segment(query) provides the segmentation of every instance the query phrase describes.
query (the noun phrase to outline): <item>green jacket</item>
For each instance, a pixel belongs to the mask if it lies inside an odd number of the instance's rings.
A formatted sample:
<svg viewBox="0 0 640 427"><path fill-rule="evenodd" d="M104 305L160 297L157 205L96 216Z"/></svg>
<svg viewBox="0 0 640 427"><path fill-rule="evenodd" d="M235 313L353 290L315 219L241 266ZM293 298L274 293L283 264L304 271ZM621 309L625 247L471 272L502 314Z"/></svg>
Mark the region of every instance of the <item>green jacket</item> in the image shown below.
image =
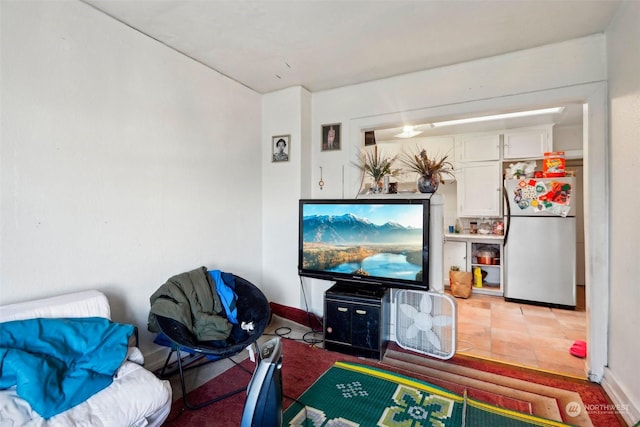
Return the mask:
<svg viewBox="0 0 640 427"><path fill-rule="evenodd" d="M224 340L228 338L233 325L227 320L224 308L216 291L215 286L205 267L200 268L171 277L150 297L151 307L148 322L148 330L159 334L160 330L155 318L158 315L176 320L186 326L196 337L199 341Z"/></svg>

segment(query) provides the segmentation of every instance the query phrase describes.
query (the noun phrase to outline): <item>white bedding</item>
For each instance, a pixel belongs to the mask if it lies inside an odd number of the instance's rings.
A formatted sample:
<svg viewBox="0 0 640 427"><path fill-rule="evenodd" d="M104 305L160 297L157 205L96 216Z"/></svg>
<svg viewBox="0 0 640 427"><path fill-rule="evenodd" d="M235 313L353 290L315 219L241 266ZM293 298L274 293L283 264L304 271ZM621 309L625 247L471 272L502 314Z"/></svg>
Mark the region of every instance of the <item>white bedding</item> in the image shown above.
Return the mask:
<svg viewBox="0 0 640 427"><path fill-rule="evenodd" d="M0 427L11 426L40 427L71 426L124 426L160 426L168 416L171 407L172 393L169 382L160 380L141 366L144 361L143 355L137 347L131 347L126 360L118 370L112 384L89 399L73 408L47 420L42 419L25 401L16 395L15 387L7 390L0 390ZM107 298L99 291L87 291L78 293L0 307L0 322L40 317L81 317L96 316L110 318L110 310Z"/></svg>

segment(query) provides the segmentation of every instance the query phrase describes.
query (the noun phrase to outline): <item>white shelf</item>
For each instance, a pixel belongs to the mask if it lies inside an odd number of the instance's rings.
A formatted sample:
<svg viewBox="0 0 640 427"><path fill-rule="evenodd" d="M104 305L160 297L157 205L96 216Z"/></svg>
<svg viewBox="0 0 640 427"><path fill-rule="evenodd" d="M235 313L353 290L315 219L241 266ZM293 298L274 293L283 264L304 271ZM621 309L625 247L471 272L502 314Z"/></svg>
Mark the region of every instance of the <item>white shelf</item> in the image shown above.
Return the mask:
<svg viewBox="0 0 640 427"><path fill-rule="evenodd" d="M445 240L460 241L462 240L467 241L489 241L502 242L504 239L504 235L487 234L483 234L455 233L445 233L444 236Z"/></svg>
<svg viewBox="0 0 640 427"><path fill-rule="evenodd" d="M504 236L500 235L464 234L445 234L445 242L462 242L466 248L460 248L462 252L455 250L453 246L448 253L447 264L443 266L448 270L451 265L464 266L465 271L473 272L474 268L478 267L486 273L485 280L482 287L473 286L472 293L487 294L501 296L503 295L503 284L504 280L503 263L503 244ZM478 263L474 254L479 246L489 246L497 250L497 255L500 259L500 264L484 264ZM444 278L448 278L448 272L445 270Z"/></svg>

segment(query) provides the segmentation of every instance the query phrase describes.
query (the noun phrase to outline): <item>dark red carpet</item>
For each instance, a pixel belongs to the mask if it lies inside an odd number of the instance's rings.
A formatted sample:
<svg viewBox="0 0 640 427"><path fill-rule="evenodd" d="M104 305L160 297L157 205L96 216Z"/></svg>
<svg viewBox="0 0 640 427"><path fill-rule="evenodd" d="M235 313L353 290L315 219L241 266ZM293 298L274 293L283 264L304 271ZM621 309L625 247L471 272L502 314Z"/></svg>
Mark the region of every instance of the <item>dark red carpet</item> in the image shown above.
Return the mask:
<svg viewBox="0 0 640 427"><path fill-rule="evenodd" d="M328 351L300 342L283 339L284 351L283 367L284 405L285 409L293 403L289 397L298 397L321 375L337 361L349 361L374 366L392 371L393 369L374 360L363 359ZM541 384L578 392L586 405L592 404L605 405L610 403L599 385L583 381L575 380L495 363L464 357L455 356L450 362L477 369ZM175 401L165 426L239 426L246 394L241 393L222 401L199 410L192 411L184 408L182 399ZM246 384L250 376L238 367L234 367L217 378L191 392L189 396L192 403L200 402ZM470 397L508 408L528 412L528 403L486 392L467 388ZM615 414L607 413L600 414L595 413L589 415L594 426L613 426L622 425ZM462 394L463 387L443 381L437 383L430 378L429 382ZM241 364L248 369L253 369L253 365L248 359ZM416 378L426 380L416 374Z"/></svg>
<svg viewBox="0 0 640 427"><path fill-rule="evenodd" d="M357 358L327 351L299 342L283 339L283 391L285 396L298 397L321 375L338 360L360 361ZM243 409L245 397L244 392L199 410L192 411L185 408L181 399L175 401L165 426L239 426ZM192 403L197 403L209 399L247 383L249 379L249 375L236 366L217 378L191 392L188 399ZM241 365L252 370L254 366L249 360L245 360ZM291 399L285 398L282 405L286 408L292 403Z"/></svg>

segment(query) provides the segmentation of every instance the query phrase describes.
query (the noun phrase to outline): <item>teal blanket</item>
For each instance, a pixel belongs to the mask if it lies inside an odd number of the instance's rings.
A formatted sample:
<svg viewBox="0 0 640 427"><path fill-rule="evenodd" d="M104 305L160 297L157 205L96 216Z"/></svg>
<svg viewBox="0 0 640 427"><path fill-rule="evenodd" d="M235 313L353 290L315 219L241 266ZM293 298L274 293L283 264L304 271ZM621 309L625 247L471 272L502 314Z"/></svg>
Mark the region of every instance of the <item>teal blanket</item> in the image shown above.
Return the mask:
<svg viewBox="0 0 640 427"><path fill-rule="evenodd" d="M17 394L31 405L34 411L46 419L73 407L111 384L115 373L127 355L129 337L134 333L134 326L115 323L103 318L92 317L84 318L33 319L0 323L0 390L15 386Z"/></svg>

